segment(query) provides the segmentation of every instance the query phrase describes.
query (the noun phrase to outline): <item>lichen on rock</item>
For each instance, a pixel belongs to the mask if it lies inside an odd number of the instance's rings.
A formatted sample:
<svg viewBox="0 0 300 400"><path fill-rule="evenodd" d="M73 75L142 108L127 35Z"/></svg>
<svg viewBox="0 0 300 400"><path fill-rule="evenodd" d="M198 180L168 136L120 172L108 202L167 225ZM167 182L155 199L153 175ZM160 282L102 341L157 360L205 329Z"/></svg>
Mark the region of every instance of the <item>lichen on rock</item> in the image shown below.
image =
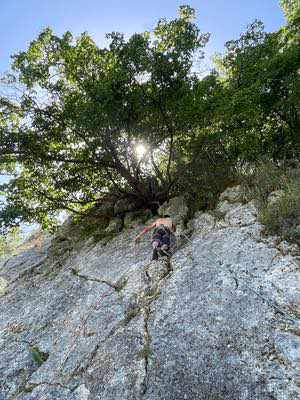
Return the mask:
<svg viewBox="0 0 300 400"><path fill-rule="evenodd" d="M42 246L29 249L0 266L0 279L6 286L0 304L0 399L15 400L57 399L64 400L124 400L128 399L159 400L189 399L210 400L223 399L292 400L300 398L299 383L299 334L300 330L299 307L299 257L296 249L270 236L265 236L263 227L257 220L255 204L251 203L242 204L237 194L240 190L232 188L220 198L217 210L222 210L222 218L218 219L214 213L197 212L188 223L189 209L183 198L172 199L160 208L160 213L169 213L183 228L187 221L191 236L175 253L172 258L149 262L151 254L150 232L135 253L132 242L144 222L137 218L130 228L114 233L106 243L83 238L75 242L64 233L68 240L49 239ZM34 360L30 351L33 347L46 355L41 363ZM133 215L129 214L128 221L134 221Z"/></svg>
<svg viewBox="0 0 300 400"><path fill-rule="evenodd" d="M8 284L8 281L5 279L1 277L0 278L0 297L4 295L6 292Z"/></svg>

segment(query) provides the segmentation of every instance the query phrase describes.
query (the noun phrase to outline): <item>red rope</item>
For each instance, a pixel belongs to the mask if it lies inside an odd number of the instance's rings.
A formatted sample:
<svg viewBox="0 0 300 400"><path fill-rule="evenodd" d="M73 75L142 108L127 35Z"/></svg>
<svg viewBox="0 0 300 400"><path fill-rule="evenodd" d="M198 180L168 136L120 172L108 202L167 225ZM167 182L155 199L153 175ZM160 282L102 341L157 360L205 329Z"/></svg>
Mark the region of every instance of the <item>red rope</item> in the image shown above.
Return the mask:
<svg viewBox="0 0 300 400"><path fill-rule="evenodd" d="M113 290L113 287L109 287L111 288L101 296L94 305L93 308L97 310L102 300L106 297L110 295L112 290Z"/></svg>
<svg viewBox="0 0 300 400"><path fill-rule="evenodd" d="M81 323L78 324L76 331L75 329L76 334L73 341L56 374L55 373L55 377L62 371L65 365L69 358L71 353L75 347L76 343L77 340L86 324L89 317L93 309L97 310L103 299L108 296L111 295L114 288L110 286L110 288L107 292L103 293L101 297L91 306L89 311L85 317L86 318L80 318Z"/></svg>

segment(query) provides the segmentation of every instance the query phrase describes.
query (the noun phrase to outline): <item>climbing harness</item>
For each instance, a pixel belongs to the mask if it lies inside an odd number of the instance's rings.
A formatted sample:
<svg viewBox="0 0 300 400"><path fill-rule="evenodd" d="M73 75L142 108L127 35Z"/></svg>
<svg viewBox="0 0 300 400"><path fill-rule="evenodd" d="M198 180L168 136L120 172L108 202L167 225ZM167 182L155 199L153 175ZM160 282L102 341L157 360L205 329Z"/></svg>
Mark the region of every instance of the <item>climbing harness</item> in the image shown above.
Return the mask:
<svg viewBox="0 0 300 400"><path fill-rule="evenodd" d="M153 233L152 236L152 243L154 242L158 242L159 246L159 248L164 245L168 246L168 249L171 245L173 241L174 243L174 235L170 228L162 224L161 224L155 228Z"/></svg>
<svg viewBox="0 0 300 400"><path fill-rule="evenodd" d="M165 250L160 247L156 249L160 252L163 253L164 253L165 256L169 257L169 258L173 256L173 254L179 249L177 248L176 247L176 243L173 243L175 244L169 246L169 250ZM141 243L141 242L140 240L139 243L135 243L134 246L134 255L136 256L138 253L138 244ZM143 242L145 243L145 242L149 243L149 242L145 240L146 241L142 241Z"/></svg>
<svg viewBox="0 0 300 400"><path fill-rule="evenodd" d="M157 260L159 256L164 256L171 257L174 253L173 249L176 247L176 238L174 232L167 226L160 224L155 228L153 233L151 237L152 243L157 241L158 245L153 250L152 260ZM138 250L137 252L138 247L137 246L140 241L139 242L135 242L134 247L134 254L136 257ZM163 248L163 246L166 247L168 248Z"/></svg>

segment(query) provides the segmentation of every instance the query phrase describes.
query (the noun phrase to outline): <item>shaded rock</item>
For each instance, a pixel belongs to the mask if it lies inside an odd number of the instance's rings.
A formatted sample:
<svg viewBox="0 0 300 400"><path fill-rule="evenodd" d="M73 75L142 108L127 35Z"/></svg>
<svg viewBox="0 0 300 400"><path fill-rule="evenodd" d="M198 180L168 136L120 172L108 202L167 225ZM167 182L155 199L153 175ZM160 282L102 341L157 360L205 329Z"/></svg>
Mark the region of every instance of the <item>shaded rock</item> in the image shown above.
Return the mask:
<svg viewBox="0 0 300 400"><path fill-rule="evenodd" d="M120 215L130 211L132 211L136 209L136 205L132 200L128 199L121 199L117 200L114 206L114 214L116 215Z"/></svg>
<svg viewBox="0 0 300 400"><path fill-rule="evenodd" d="M171 199L167 202L160 206L158 210L158 214L161 216L165 214L169 215L177 222L185 221L188 216L189 209L188 208L187 202L185 196L179 196Z"/></svg>
<svg viewBox="0 0 300 400"><path fill-rule="evenodd" d="M219 198L220 201L224 201L227 200L227 201L232 203L235 202L239 202L243 201L243 190L241 185L236 186L227 188L223 193L222 192Z"/></svg>
<svg viewBox="0 0 300 400"><path fill-rule="evenodd" d="M275 345L277 350L284 358L286 362L291 364L296 370L299 375L300 373L300 330L297 335L287 332L278 332L275 337Z"/></svg>
<svg viewBox="0 0 300 400"><path fill-rule="evenodd" d="M176 225L176 234L179 238L185 229L185 223L187 220L189 212L189 207L188 209L187 201L185 196L179 196L171 199L167 202L160 206L157 213L161 216L168 215L172 218Z"/></svg>
<svg viewBox="0 0 300 400"><path fill-rule="evenodd" d="M5 279L1 277L0 278L0 297L4 295L6 292L8 284L8 281Z"/></svg>
<svg viewBox="0 0 300 400"><path fill-rule="evenodd" d="M272 192L271 192L268 197L268 201L269 205L276 203L284 194L284 191L282 190L277 190Z"/></svg>
<svg viewBox="0 0 300 400"><path fill-rule="evenodd" d="M297 244L286 242L288 241L282 241L278 244L277 248L281 251L283 255L291 254L292 255L299 255L299 247Z"/></svg>
<svg viewBox="0 0 300 400"><path fill-rule="evenodd" d="M144 210L140 211L134 211L126 213L124 220L124 228L129 228L134 226L136 227L137 225L145 223L148 219L152 217L152 214L150 210Z"/></svg>
<svg viewBox="0 0 300 400"><path fill-rule="evenodd" d="M120 232L123 228L123 220L120 218L116 217L111 219L108 226L105 230L106 233L111 234L115 234Z"/></svg>
<svg viewBox="0 0 300 400"><path fill-rule="evenodd" d="M249 203L235 208L234 209L227 212L224 218L225 222L226 222L230 225L239 226L245 226L250 225L255 223L257 219L257 210L253 202Z"/></svg>
<svg viewBox="0 0 300 400"><path fill-rule="evenodd" d="M148 277L152 282L156 282L157 283L161 280L170 272L170 268L168 264L168 260L167 260L163 258L157 261L153 261L145 268L145 272L146 272Z"/></svg>
<svg viewBox="0 0 300 400"><path fill-rule="evenodd" d="M214 228L216 223L215 219L211 214L202 212L196 212L191 225L190 225L193 229L194 234L198 235L202 235L204 236Z"/></svg>
<svg viewBox="0 0 300 400"><path fill-rule="evenodd" d="M84 384L82 384L73 392L76 400L88 400L90 393L90 392L86 387Z"/></svg>
<svg viewBox="0 0 300 400"><path fill-rule="evenodd" d="M238 208L242 206L242 204L240 203L232 203L227 200L223 200L225 201L220 201L217 205L216 209L217 213L224 216L226 213L230 212L234 213Z"/></svg>

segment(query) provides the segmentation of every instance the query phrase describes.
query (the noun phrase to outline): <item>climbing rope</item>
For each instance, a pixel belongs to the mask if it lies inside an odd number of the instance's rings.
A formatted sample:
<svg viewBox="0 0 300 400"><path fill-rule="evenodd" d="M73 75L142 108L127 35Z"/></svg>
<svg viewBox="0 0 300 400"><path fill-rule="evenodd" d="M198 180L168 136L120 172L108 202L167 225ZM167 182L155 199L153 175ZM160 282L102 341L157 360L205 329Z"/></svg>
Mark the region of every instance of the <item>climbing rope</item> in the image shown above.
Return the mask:
<svg viewBox="0 0 300 400"><path fill-rule="evenodd" d="M105 297L107 297L111 295L115 289L112 285L105 293L103 293L97 301L90 306L87 314L84 318L80 316L80 321L82 322L78 325L74 335L74 337L70 347L67 352L56 374L55 373L55 377L58 377L60 373L63 369L70 356L76 345L76 343L83 329L84 332L88 319L92 312L93 311L99 309L99 306Z"/></svg>
<svg viewBox="0 0 300 400"><path fill-rule="evenodd" d="M69 358L71 353L75 347L78 339L83 328L85 327L89 317L91 315L92 311L97 310L104 299L112 294L116 287L112 286L96 300L96 302L91 305L86 316L84 318L80 318L81 322L78 326L75 332L74 338L70 347L63 360L57 373L59 373L64 367ZM248 284L245 279L238 277L228 268L229 273L236 279L241 279L243 282L246 288L253 292L271 307L293 323L298 322L297 318L293 317L287 313L272 300L264 296L259 292ZM191 257L192 261L195 262L194 257L190 255L185 254L181 248L185 243L182 243L180 247L176 246L176 242L173 246L171 246L169 251L167 251L160 249L168 258L171 258L177 251L181 252L186 257ZM182 235L193 247L193 243L188 236L183 232ZM134 255L137 256L137 243L135 243L134 248ZM218 260L219 256L210 248L210 251ZM124 275L125 276L132 267L129 267L122 275L121 280ZM144 242L149 242L145 240Z"/></svg>
<svg viewBox="0 0 300 400"><path fill-rule="evenodd" d="M91 305L87 313L84 318L82 317L80 318L80 322L75 332L71 345L66 354L56 374L55 373L55 377L58 377L58 375L63 369L70 356L76 345L78 339L82 331L84 332L89 317L94 310L98 310L101 303L102 303L103 299L109 296L116 290L117 286L118 285L114 284L110 286L110 288L106 292L101 295L99 299L95 300L97 301ZM129 267L122 275L120 279L121 280L127 273L132 267ZM169 258L170 256L168 253L163 250L162 250ZM136 247L135 250L136 252Z"/></svg>

